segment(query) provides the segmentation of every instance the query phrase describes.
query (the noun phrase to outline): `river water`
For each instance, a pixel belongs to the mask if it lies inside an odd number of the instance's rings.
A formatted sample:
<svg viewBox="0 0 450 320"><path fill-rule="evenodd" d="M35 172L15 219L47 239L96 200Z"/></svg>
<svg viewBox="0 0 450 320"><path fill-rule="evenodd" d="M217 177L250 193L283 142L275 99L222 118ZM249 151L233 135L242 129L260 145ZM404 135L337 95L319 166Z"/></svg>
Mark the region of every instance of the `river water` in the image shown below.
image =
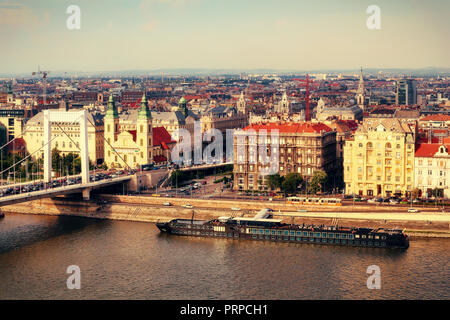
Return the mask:
<svg viewBox="0 0 450 320"><path fill-rule="evenodd" d="M408 250L323 246L311 244L296 244L220 239L190 238L160 234L155 225L148 223L100 220L74 217L9 214L0 221L0 299L450 299L450 275L449 271L450 241L441 239L412 240ZM368 290L366 282L369 276L366 272L369 265L379 265L381 273L381 289ZM68 289L66 283L69 276L66 271L69 265L78 265L81 272L81 289Z"/></svg>

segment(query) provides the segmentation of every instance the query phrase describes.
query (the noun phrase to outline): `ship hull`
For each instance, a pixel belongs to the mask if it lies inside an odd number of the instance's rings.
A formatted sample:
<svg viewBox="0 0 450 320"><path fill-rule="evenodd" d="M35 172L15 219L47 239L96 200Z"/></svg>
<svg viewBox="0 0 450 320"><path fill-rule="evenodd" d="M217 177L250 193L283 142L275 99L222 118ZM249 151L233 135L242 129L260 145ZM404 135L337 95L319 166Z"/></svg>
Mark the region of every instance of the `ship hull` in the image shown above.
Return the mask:
<svg viewBox="0 0 450 320"><path fill-rule="evenodd" d="M407 249L409 246L409 240L408 236L401 234L401 236L375 235L371 235L346 232L338 232L335 230L315 230L295 228L291 229L272 229L256 228L245 226L235 227L224 224L220 226L214 226L194 224L185 224L181 226L176 223L170 222L165 223L157 223L157 226L161 232L181 236L201 237L210 238L222 238L240 240L262 241L313 244L343 246L381 248L386 248ZM270 234L265 233L270 230ZM280 230L281 235L277 234Z"/></svg>

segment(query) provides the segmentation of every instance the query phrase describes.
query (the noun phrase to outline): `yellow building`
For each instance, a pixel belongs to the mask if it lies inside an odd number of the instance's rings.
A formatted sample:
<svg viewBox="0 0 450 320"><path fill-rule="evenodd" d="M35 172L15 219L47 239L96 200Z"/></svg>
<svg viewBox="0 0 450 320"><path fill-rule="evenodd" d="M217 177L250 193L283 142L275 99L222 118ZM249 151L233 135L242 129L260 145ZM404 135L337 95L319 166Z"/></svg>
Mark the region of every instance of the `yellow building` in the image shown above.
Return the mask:
<svg viewBox="0 0 450 320"><path fill-rule="evenodd" d="M105 128L105 132L104 136L106 141L105 148L105 162L108 167L137 168L141 165L153 163L153 153L152 120L146 97L144 93L136 121L132 124L121 123L121 121L112 95L109 96L108 107L104 120Z"/></svg>
<svg viewBox="0 0 450 320"><path fill-rule="evenodd" d="M8 142L17 137L21 136L23 130L24 116L23 118L24 112L23 110L6 109L2 109L0 112L0 126L4 128L5 140L4 142Z"/></svg>
<svg viewBox="0 0 450 320"><path fill-rule="evenodd" d="M407 196L414 186L414 170L415 126L394 118L387 119L379 118L368 118L357 129L353 138L346 141L344 148L344 178L346 194L353 194L365 196L385 196L400 195Z"/></svg>
<svg viewBox="0 0 450 320"><path fill-rule="evenodd" d="M71 153L80 154L80 127L79 123L66 122L62 117L60 121L55 118L50 122L52 140L51 145L51 149L57 149L63 154L67 154ZM39 112L25 124L23 137L25 141L27 152L32 154L34 159L43 157L43 147L45 142L43 140L43 128L44 112ZM88 148L89 160L93 163L99 163L103 162L104 153L103 122L101 117L88 113L87 117L88 123ZM42 151L36 151L40 149Z"/></svg>

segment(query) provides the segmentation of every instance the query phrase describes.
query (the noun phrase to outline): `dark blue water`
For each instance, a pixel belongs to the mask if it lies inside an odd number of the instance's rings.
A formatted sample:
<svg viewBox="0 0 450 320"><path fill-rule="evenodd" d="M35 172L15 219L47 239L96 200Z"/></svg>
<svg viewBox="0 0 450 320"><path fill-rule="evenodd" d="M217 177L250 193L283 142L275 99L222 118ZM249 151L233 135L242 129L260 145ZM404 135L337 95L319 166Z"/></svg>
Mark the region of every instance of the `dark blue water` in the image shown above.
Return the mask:
<svg viewBox="0 0 450 320"><path fill-rule="evenodd" d="M450 299L449 257L450 241L440 239L412 240L407 251L371 248L351 248L302 244L293 244L220 239L203 239L161 235L153 223L145 223L99 220L70 217L40 216L13 214L0 221L0 299ZM78 265L81 271L81 290L68 290L65 282L70 275L65 273L68 265ZM381 289L368 290L366 283L368 276L366 270L369 265L379 265L381 272Z"/></svg>

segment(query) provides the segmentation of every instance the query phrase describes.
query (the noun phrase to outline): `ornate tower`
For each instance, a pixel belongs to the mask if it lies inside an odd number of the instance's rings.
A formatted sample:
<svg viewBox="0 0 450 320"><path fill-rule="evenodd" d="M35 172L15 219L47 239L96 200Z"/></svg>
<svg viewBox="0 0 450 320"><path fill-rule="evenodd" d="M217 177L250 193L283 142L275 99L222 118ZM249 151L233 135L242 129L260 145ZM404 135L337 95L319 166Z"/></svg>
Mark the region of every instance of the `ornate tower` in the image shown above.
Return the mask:
<svg viewBox="0 0 450 320"><path fill-rule="evenodd" d="M136 143L138 144L140 152L139 157L139 164L149 164L153 161L152 151L153 143L153 139L152 120L151 113L148 107L148 102L144 91L141 101L141 106L138 112L137 123Z"/></svg>
<svg viewBox="0 0 450 320"><path fill-rule="evenodd" d="M246 103L243 91L241 91L240 97L237 103L237 106L238 112L247 115L248 113L248 109L247 111Z"/></svg>
<svg viewBox="0 0 450 320"><path fill-rule="evenodd" d="M104 148L105 152L105 162L109 165L114 162L118 162L115 159L116 155L113 150L112 147L117 139L117 135L119 134L119 117L118 113L112 93L111 93L109 97L107 110L104 119L104 137L107 141Z"/></svg>
<svg viewBox="0 0 450 320"><path fill-rule="evenodd" d="M14 101L14 97L12 89L12 80L8 85L7 102L8 103L13 103Z"/></svg>
<svg viewBox="0 0 450 320"><path fill-rule="evenodd" d="M188 112L187 103L184 97L181 97L178 104L178 111L181 111L185 117L185 119L188 115Z"/></svg>
<svg viewBox="0 0 450 320"><path fill-rule="evenodd" d="M357 104L364 112L365 104L365 92L364 81L362 72L362 68L361 66L360 77L357 91L356 98Z"/></svg>
<svg viewBox="0 0 450 320"><path fill-rule="evenodd" d="M285 90L282 97L282 99L279 104L279 113L285 114L289 115L290 113L290 103L287 96L287 92Z"/></svg>

